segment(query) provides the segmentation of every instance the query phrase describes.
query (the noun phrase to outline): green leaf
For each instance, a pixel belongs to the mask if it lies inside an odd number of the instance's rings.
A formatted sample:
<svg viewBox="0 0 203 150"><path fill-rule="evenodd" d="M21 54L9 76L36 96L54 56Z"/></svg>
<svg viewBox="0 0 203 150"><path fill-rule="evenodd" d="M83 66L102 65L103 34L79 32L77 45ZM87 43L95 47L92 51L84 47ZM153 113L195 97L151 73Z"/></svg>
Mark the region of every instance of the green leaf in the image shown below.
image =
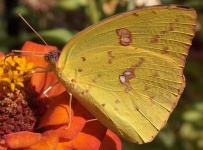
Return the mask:
<svg viewBox="0 0 203 150"><path fill-rule="evenodd" d="M54 29L50 30L40 31L39 33L42 37L47 43L51 43L53 45L63 45L69 41L73 36L76 33L73 33L63 28L57 28L59 29ZM33 34L33 38L36 38L37 37L36 33L34 36Z"/></svg>

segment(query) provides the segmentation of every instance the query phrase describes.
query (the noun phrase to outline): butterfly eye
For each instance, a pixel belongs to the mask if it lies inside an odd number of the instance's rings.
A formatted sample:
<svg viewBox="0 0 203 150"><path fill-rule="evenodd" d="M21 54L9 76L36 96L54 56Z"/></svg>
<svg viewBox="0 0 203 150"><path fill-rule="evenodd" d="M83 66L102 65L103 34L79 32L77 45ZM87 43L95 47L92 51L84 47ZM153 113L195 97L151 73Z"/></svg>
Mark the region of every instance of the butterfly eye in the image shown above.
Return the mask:
<svg viewBox="0 0 203 150"><path fill-rule="evenodd" d="M44 60L49 63L50 62L50 58L49 53L48 53L44 55Z"/></svg>
<svg viewBox="0 0 203 150"><path fill-rule="evenodd" d="M53 50L48 53L44 55L44 60L49 63L53 64L57 64L56 63L58 60L60 55L60 51L56 50Z"/></svg>

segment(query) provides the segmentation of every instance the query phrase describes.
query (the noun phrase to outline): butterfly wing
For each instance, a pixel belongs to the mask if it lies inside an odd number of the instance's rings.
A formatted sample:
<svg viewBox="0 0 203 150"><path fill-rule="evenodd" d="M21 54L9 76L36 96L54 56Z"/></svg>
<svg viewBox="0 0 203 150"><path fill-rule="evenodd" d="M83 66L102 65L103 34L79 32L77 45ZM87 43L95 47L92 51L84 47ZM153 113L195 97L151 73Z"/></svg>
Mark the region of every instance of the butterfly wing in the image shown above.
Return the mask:
<svg viewBox="0 0 203 150"><path fill-rule="evenodd" d="M64 48L60 59L60 63L64 64L76 54L80 53L84 50L106 45L117 46L126 46L121 44L121 37L123 41L125 36L118 36L119 29L128 30L130 37L130 41L127 46L139 47L147 50L166 55L174 59L178 65L183 67L185 62L186 55L188 54L188 50L191 44L191 41L193 37L196 24L196 13L193 9L170 5L171 6L165 6L147 7L145 8L127 12L107 19L103 21L84 30L70 40Z"/></svg>
<svg viewBox="0 0 203 150"><path fill-rule="evenodd" d="M61 81L68 91L72 93L79 101L105 125L120 136L130 141L140 143L145 143L151 141L159 131L165 124L170 114L176 105L185 85L183 73L183 69L185 61L191 41L194 35L194 30L196 22L196 15L194 10L186 8L174 6L157 6L128 12L103 21L85 30L76 36L65 46L63 50L56 68L56 73Z"/></svg>

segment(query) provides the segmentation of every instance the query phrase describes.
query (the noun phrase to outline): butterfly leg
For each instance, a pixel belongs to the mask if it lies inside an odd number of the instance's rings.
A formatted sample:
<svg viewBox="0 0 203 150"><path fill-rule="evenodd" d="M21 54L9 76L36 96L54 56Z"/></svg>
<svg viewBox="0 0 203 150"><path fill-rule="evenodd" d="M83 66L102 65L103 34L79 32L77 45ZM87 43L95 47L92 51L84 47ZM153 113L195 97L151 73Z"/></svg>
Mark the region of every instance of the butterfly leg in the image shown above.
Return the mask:
<svg viewBox="0 0 203 150"><path fill-rule="evenodd" d="M71 108L72 100L72 93L68 92L70 97L69 102L69 107L70 109L68 114L69 120L69 122L66 128L64 129L66 130L70 127L72 118L72 112ZM49 91L56 85L60 82L58 81L53 84L42 93L45 95L45 96L53 101L53 99L48 96L47 93Z"/></svg>
<svg viewBox="0 0 203 150"><path fill-rule="evenodd" d="M70 112L72 112L71 108L72 100L72 93L68 92L70 97L69 102L69 108L70 108L68 116L69 116L69 122L66 128L64 129L66 130L70 127L72 118L72 113Z"/></svg>
<svg viewBox="0 0 203 150"><path fill-rule="evenodd" d="M47 93L49 91L56 85L60 82L58 81L56 82L47 88L43 93L46 97L52 100L53 103L53 99L48 96Z"/></svg>
<svg viewBox="0 0 203 150"><path fill-rule="evenodd" d="M40 66L35 66L37 67L34 67L32 72L29 74L38 73L43 73L49 72L53 71L49 68L44 67ZM39 69L40 69L40 70L39 71Z"/></svg>
<svg viewBox="0 0 203 150"><path fill-rule="evenodd" d="M51 70L52 69L43 67L39 66L36 66L32 72L29 74L37 73L41 73L50 72ZM46 89L43 93L45 96L53 101L53 99L48 96L47 93L49 91L57 84L60 83L58 81L56 82Z"/></svg>
<svg viewBox="0 0 203 150"><path fill-rule="evenodd" d="M72 93L68 92L70 97L69 102L69 106L70 108L68 116L69 118L69 122L66 128L65 129L65 130L69 128L71 124L72 117L72 113L70 112L72 112L71 108L72 100ZM49 68L41 67L42 66L37 66L33 69L37 69L35 70L33 70L32 73L41 73L53 71ZM52 103L53 101L54 100L47 95L48 91L50 91L53 87L59 83L59 81L56 82L47 88L43 93L47 98L51 99ZM39 69L40 68L41 70L36 70Z"/></svg>

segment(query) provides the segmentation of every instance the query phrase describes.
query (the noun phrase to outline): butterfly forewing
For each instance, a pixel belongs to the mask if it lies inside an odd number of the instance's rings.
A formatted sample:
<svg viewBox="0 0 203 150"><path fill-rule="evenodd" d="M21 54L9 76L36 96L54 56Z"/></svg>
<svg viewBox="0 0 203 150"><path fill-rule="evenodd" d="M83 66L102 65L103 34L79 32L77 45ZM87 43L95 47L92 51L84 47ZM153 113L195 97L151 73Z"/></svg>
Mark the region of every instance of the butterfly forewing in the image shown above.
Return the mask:
<svg viewBox="0 0 203 150"><path fill-rule="evenodd" d="M176 61L179 66L184 66L185 61L185 57L188 53L188 49L191 44L191 41L193 37L196 23L196 14L193 9L185 8L174 6L158 6L156 7L150 7L142 9L131 11L112 17L92 26L81 32L76 36L64 47L63 52L64 53L60 61L64 64L69 59L76 54L80 53L86 50L104 45L125 46L125 44L121 45L121 36L118 35L118 31L122 29L129 33L130 37L130 41L128 46L134 46L166 55L172 58Z"/></svg>
<svg viewBox="0 0 203 150"><path fill-rule="evenodd" d="M101 22L83 31L73 38L64 48L57 65L56 72L60 80L69 92L71 92L79 101L105 125L122 137L130 141L140 143L145 143L151 141L165 124L170 114L176 105L185 85L183 73L183 69L189 46L194 35L194 31L196 20L196 15L194 10L175 6L159 6L155 7L151 7L121 14Z"/></svg>

